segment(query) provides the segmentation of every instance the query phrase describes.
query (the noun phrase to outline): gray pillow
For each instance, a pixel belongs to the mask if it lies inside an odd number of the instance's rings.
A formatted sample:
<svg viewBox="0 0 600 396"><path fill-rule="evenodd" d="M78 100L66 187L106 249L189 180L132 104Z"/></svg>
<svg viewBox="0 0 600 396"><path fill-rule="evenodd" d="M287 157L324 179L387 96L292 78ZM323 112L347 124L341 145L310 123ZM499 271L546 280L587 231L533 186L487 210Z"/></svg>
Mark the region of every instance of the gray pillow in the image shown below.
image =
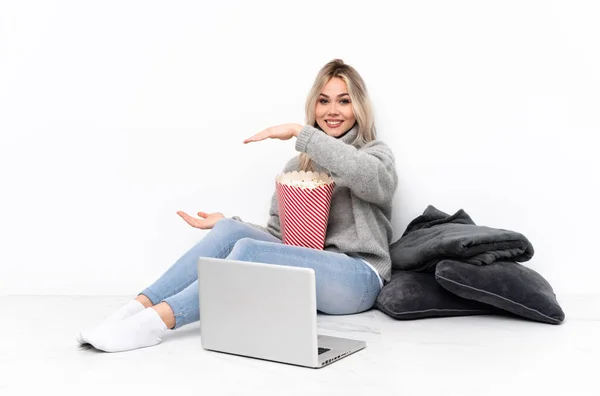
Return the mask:
<svg viewBox="0 0 600 396"><path fill-rule="evenodd" d="M437 265L435 275L437 282L447 290L463 298L473 300L493 306L528 319L553 324L560 324L566 316L557 301L551 285L538 273L531 269L513 261L498 261L488 265L478 266L454 260L442 260Z"/></svg>
<svg viewBox="0 0 600 396"><path fill-rule="evenodd" d="M461 298L447 291L438 284L433 273L422 273L399 270L394 270L391 280L381 291L376 301L375 307L393 318L406 320L430 317L457 316L463 316L483 314L491 314L498 311L491 306Z"/></svg>

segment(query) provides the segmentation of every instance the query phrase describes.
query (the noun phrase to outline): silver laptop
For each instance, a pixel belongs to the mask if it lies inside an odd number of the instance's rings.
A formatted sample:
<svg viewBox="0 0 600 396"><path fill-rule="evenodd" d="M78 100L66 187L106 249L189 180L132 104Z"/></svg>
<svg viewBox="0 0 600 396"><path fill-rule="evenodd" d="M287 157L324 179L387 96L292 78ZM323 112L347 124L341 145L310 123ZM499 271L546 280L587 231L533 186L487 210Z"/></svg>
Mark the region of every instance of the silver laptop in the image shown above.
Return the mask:
<svg viewBox="0 0 600 396"><path fill-rule="evenodd" d="M366 342L317 334L317 324L315 273L313 269L213 258L200 257L198 261L198 274L201 341L203 349L308 367L321 368L366 347Z"/></svg>

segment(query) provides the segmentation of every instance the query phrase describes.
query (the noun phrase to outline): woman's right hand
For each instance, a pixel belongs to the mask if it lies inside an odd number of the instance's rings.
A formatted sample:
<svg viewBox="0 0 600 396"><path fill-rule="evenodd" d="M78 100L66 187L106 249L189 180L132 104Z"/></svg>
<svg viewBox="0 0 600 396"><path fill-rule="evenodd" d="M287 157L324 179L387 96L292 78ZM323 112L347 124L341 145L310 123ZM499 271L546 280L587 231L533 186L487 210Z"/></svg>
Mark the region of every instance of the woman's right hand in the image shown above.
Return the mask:
<svg viewBox="0 0 600 396"><path fill-rule="evenodd" d="M199 219L193 217L182 211L178 211L177 214L184 219L187 223L193 227L201 229L212 229L217 222L225 217L222 213L218 212L208 214L204 212L198 212Z"/></svg>

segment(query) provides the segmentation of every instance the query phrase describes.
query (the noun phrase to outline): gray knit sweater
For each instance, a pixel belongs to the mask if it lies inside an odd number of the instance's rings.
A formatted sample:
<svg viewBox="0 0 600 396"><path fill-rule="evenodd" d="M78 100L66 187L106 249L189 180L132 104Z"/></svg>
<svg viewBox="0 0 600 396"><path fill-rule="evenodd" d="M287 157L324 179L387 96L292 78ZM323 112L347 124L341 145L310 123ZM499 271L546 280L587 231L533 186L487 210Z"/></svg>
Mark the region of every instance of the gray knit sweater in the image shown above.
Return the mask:
<svg viewBox="0 0 600 396"><path fill-rule="evenodd" d="M336 184L333 193L326 235L324 250L336 252L362 258L368 262L377 270L384 282L389 282L391 278L391 262L389 250L392 236L392 199L398 184L398 178L395 167L395 158L390 148L383 141L376 140L359 147L354 146L358 131L357 123L353 128L340 138L335 138L312 126L304 126L297 138L295 147L297 151L306 153L313 161L313 170L317 172L325 172L333 178ZM248 223L282 240L278 210L278 202L276 191L272 197L267 227ZM282 172L299 171L299 156L294 156L285 166ZM239 216L232 216L236 220L244 222Z"/></svg>

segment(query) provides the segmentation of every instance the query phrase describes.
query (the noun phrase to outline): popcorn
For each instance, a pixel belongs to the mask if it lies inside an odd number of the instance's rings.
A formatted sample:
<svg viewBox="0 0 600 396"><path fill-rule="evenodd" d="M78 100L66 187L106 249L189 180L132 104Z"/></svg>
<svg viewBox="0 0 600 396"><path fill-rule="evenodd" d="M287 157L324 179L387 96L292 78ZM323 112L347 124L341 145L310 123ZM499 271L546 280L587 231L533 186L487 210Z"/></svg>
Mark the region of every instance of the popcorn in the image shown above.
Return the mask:
<svg viewBox="0 0 600 396"><path fill-rule="evenodd" d="M335 183L331 177L324 173L296 171L279 174L276 178L276 189L278 196L280 224L284 244L307 247L319 250L323 250L326 234L331 200Z"/></svg>
<svg viewBox="0 0 600 396"><path fill-rule="evenodd" d="M313 177L312 179L308 180L300 179L302 180L289 180L282 183L291 186L305 188L314 188L323 186L328 184L328 182L324 181L324 180Z"/></svg>

